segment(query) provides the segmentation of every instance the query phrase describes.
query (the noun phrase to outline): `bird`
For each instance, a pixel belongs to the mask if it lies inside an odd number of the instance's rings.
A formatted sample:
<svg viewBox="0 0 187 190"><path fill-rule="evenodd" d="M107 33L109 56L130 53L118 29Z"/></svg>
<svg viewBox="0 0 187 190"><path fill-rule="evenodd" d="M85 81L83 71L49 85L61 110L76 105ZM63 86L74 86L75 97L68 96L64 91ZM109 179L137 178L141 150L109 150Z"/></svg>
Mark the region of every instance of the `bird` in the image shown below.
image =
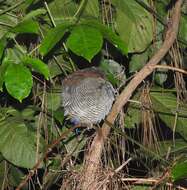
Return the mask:
<svg viewBox="0 0 187 190"><path fill-rule="evenodd" d="M90 67L80 70L78 70L71 74L66 77L62 82L62 105L64 109L64 116L68 116L73 124L78 125L85 125L92 128L94 124L99 124L106 116L109 112L115 99L116 91L110 82L106 80L105 74L97 67Z"/></svg>

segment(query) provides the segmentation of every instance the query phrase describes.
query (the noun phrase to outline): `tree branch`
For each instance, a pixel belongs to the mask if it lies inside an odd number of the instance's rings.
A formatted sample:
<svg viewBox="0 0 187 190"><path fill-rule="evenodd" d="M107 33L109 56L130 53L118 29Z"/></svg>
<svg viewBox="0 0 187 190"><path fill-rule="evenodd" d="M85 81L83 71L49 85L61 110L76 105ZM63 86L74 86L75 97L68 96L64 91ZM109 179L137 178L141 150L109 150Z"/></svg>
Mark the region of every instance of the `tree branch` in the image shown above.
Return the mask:
<svg viewBox="0 0 187 190"><path fill-rule="evenodd" d="M132 95L133 93L142 81L153 72L156 67L155 67L166 54L173 44L174 43L177 36L179 26L180 18L181 6L183 1L181 0L177 0L174 7L173 14L169 23L164 42L163 43L161 47L149 61L134 77L129 83L116 100L116 101L113 106L111 111L107 117L106 121L103 125L101 129L98 130L96 135L92 143L89 151L85 158L84 171L83 180L82 180L80 185L82 190L95 190L97 185L97 179L96 181L97 173L99 167L102 154L103 146L104 148L104 143L110 132L110 126L107 124L109 123L113 124L118 114L123 107L128 101Z"/></svg>

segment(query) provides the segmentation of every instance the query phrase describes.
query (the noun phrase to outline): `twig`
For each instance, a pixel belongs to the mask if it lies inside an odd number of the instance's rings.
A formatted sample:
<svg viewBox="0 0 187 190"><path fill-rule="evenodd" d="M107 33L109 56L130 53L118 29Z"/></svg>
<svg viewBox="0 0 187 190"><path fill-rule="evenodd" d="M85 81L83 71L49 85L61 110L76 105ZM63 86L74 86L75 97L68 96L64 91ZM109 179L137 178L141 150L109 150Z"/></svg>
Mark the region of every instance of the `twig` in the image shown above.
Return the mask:
<svg viewBox="0 0 187 190"><path fill-rule="evenodd" d="M130 158L126 161L116 169L115 168L115 173L118 173L121 169L122 171L123 167L127 165L132 159L133 158Z"/></svg>
<svg viewBox="0 0 187 190"><path fill-rule="evenodd" d="M154 67L158 69L165 69L179 72L184 74L187 75L187 71L179 68L165 65L155 65Z"/></svg>
<svg viewBox="0 0 187 190"><path fill-rule="evenodd" d="M124 178L120 179L121 181L129 183L132 183L136 185L141 185L143 184L152 185L156 183L158 183L156 182L160 179L148 178ZM187 190L186 188L180 186L176 186L174 187L178 190ZM171 183L166 182L166 185L169 186L173 187L174 185Z"/></svg>
<svg viewBox="0 0 187 190"><path fill-rule="evenodd" d="M103 125L101 129L99 129L92 143L89 151L87 155L86 156L85 160L83 181L81 185L81 189L84 190L88 189L90 190L94 190L96 187L97 183L96 178L97 172L99 168L100 161L104 144L110 132L110 127L108 123L113 124L118 114L123 107L128 101L138 86L142 81L154 71L155 67L166 54L173 44L177 36L179 26L181 7L183 1L182 0L178 0L176 1L171 21L169 23L165 37L165 39L161 47L149 61L134 77L129 83L119 96L113 106L111 111L107 117L107 124L106 121Z"/></svg>

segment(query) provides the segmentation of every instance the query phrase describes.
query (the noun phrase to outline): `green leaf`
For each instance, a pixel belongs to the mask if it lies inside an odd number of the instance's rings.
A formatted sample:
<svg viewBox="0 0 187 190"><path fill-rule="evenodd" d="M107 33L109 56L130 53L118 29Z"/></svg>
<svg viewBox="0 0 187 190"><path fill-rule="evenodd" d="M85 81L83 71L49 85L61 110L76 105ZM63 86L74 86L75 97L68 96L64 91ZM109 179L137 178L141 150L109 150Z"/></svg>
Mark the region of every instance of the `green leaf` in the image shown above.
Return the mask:
<svg viewBox="0 0 187 190"><path fill-rule="evenodd" d="M4 51L4 50L7 44L7 41L5 37L2 37L0 40L0 59L1 61Z"/></svg>
<svg viewBox="0 0 187 190"><path fill-rule="evenodd" d="M145 53L137 54L133 54L133 55L130 62L129 67L129 72L131 73L139 71L146 63L149 57L149 55L148 51L143 52Z"/></svg>
<svg viewBox="0 0 187 190"><path fill-rule="evenodd" d="M25 52L26 55L26 51L25 47L20 45L20 47L22 50L21 52L17 45L15 45L15 46L11 48L7 48L6 51L6 57L4 58L8 59L6 60L15 64L19 64L21 60L24 55L23 51L24 52Z"/></svg>
<svg viewBox="0 0 187 190"><path fill-rule="evenodd" d="M186 178L187 176L187 160L181 162L177 162L174 166L171 171L172 180L175 181L179 180L180 179Z"/></svg>
<svg viewBox="0 0 187 190"><path fill-rule="evenodd" d="M177 155L183 152L184 151L186 151L187 147L187 142L183 139L175 139L175 141L171 140L167 140L161 141L156 142L158 147L159 147L159 155L162 157L166 157L168 153L168 150L170 150L170 156L175 155ZM156 151L155 149L155 144L150 144L149 149L150 150L153 152L157 152L158 155L157 149ZM143 149L142 151L144 151Z"/></svg>
<svg viewBox="0 0 187 190"><path fill-rule="evenodd" d="M82 15L80 16L83 17L92 17L99 18L100 7L99 6L99 1L97 0L92 0L90 1L88 0L86 4L86 6L84 10Z"/></svg>
<svg viewBox="0 0 187 190"><path fill-rule="evenodd" d="M10 30L10 32L18 34L16 33L33 33L38 34L39 28L39 26L37 22L32 20L33 19L28 19L30 20L24 20L16 25L15 27Z"/></svg>
<svg viewBox="0 0 187 190"><path fill-rule="evenodd" d="M155 77L154 75L155 81L158 85L163 86L164 82L166 82L167 78L167 73L166 69L157 69L156 73L155 71Z"/></svg>
<svg viewBox="0 0 187 190"><path fill-rule="evenodd" d="M23 63L27 66L28 65L30 66L38 72L44 75L47 80L48 80L50 75L48 66L42 61L40 59L32 58L27 56L22 59Z"/></svg>
<svg viewBox="0 0 187 190"><path fill-rule="evenodd" d="M187 127L186 129L187 123L187 106L183 104L180 102L178 110L177 107L177 99L175 95L171 93L157 92L151 92L150 94L153 105L153 109L158 113L160 118L165 122L167 126L171 128L172 131L174 126L175 120L175 116L176 112L178 114L176 126L176 132L180 133L186 140L187 138Z"/></svg>
<svg viewBox="0 0 187 190"><path fill-rule="evenodd" d="M125 117L125 123L124 121L125 127L126 128L134 128L138 125L140 124L141 120L141 107L140 105L136 103L130 102L129 105L129 109L128 107L127 113ZM140 94L139 93L137 94L133 97L133 101L138 101L139 99Z"/></svg>
<svg viewBox="0 0 187 190"><path fill-rule="evenodd" d="M11 96L12 96L20 101L20 102L30 94L33 83L32 75L30 71L25 66L18 64L13 64L9 65L6 71L5 76L5 84L6 88Z"/></svg>
<svg viewBox="0 0 187 190"><path fill-rule="evenodd" d="M67 139L68 139L64 144L66 148L68 154L70 154L74 156L74 157L78 157L77 156L85 146L86 143L88 139L87 138L87 137L82 134L79 135L79 138L77 138L74 132L70 132L72 133L69 133ZM75 149L76 146L76 151Z"/></svg>
<svg viewBox="0 0 187 190"><path fill-rule="evenodd" d="M67 0L57 0L53 1L50 1L50 3L48 3L49 8L51 13L51 15L53 15L54 20L56 24L61 24L63 21L63 23L67 21L67 20L70 21L71 19L75 19L73 17L75 13L76 13L79 8L79 3L78 5L77 1Z"/></svg>
<svg viewBox="0 0 187 190"><path fill-rule="evenodd" d="M127 44L124 43L120 37L116 34L109 28L105 26L99 22L95 20L85 20L81 22L82 24L93 27L97 29L102 33L103 37L107 40L117 48L124 54L127 55L128 51L128 49Z"/></svg>
<svg viewBox="0 0 187 190"><path fill-rule="evenodd" d="M53 112L54 118L62 125L63 125L64 119L64 112L62 108L61 107L59 108Z"/></svg>
<svg viewBox="0 0 187 190"><path fill-rule="evenodd" d="M36 161L36 140L35 133L29 130L25 124L21 122L16 120L15 118L10 117L0 122L0 140L1 138L0 145L0 151L7 160L17 166L27 168L31 168L35 165Z"/></svg>
<svg viewBox="0 0 187 190"><path fill-rule="evenodd" d="M0 28L0 38L1 38L5 37L8 31L14 26L18 23L18 19L17 18L12 16L11 14L11 16L7 14L4 14L0 16L0 23L2 23L2 24ZM1 10L3 10L2 5L1 3Z"/></svg>
<svg viewBox="0 0 187 190"><path fill-rule="evenodd" d="M147 185L139 185L141 186L137 185L133 185L133 187L131 187L131 190L148 190L148 189Z"/></svg>
<svg viewBox="0 0 187 190"><path fill-rule="evenodd" d="M58 75L62 74L63 72L59 65L53 61L51 61L48 66L50 71L50 77L53 78L57 76Z"/></svg>
<svg viewBox="0 0 187 190"><path fill-rule="evenodd" d="M36 0L27 0L25 1L27 5L33 4L32 3Z"/></svg>
<svg viewBox="0 0 187 190"><path fill-rule="evenodd" d="M102 71L104 71L105 74L107 78L112 84L112 85L119 86L119 85L121 81L125 81L126 80L126 76L124 72L123 66L121 65L117 62L111 59L105 59L100 63L99 67L100 67Z"/></svg>
<svg viewBox="0 0 187 190"><path fill-rule="evenodd" d="M112 4L115 6L116 10L116 23L115 23L117 31L121 38L124 42L128 48L128 51L132 53L133 52L141 52L146 49L151 42L153 38L153 24L152 15L148 12L141 6L135 1L117 0L111 0Z"/></svg>
<svg viewBox="0 0 187 190"><path fill-rule="evenodd" d="M186 16L181 16L180 25L179 32L179 36L186 41L187 41L187 32L186 34L187 28L187 16L185 15Z"/></svg>
<svg viewBox="0 0 187 190"><path fill-rule="evenodd" d="M61 95L60 90L61 90L63 89L59 89L59 92L55 93L56 92L47 93L47 107L48 109L53 111L58 109L61 105Z"/></svg>
<svg viewBox="0 0 187 190"><path fill-rule="evenodd" d="M61 40L64 35L68 30L68 28L73 24L69 22L70 23L64 23L50 30L49 31L45 37L44 35L44 38L39 49L39 50L41 54L41 55L45 56L57 43Z"/></svg>
<svg viewBox="0 0 187 190"><path fill-rule="evenodd" d="M23 19L23 21L34 18L42 14L45 14L46 12L46 10L44 9L37 9L35 10L34 10L27 14Z"/></svg>
<svg viewBox="0 0 187 190"><path fill-rule="evenodd" d="M9 62L4 60L2 64L0 66L0 91L2 91L3 84L4 82L4 78L6 70L9 64Z"/></svg>
<svg viewBox="0 0 187 190"><path fill-rule="evenodd" d="M68 38L67 43L66 43L68 48L73 52L79 56L81 56L88 60L89 61L101 50L103 42L103 39L101 34L100 31L92 27L84 25L79 25L81 26L76 26L72 31L69 37Z"/></svg>
<svg viewBox="0 0 187 190"><path fill-rule="evenodd" d="M8 178L9 176L9 182L13 187L17 187L21 182L23 179L25 175L23 171L19 168L12 165L10 166L9 167L9 173ZM25 184L23 188L21 189L24 190L28 190L28 184Z"/></svg>
<svg viewBox="0 0 187 190"><path fill-rule="evenodd" d="M187 148L187 142L183 139L175 139L175 141L171 140L166 140L158 142L160 149L159 147L160 155L164 156L162 157L166 156L167 153L170 148L170 155L174 153L175 154L179 154L179 152L185 151Z"/></svg>

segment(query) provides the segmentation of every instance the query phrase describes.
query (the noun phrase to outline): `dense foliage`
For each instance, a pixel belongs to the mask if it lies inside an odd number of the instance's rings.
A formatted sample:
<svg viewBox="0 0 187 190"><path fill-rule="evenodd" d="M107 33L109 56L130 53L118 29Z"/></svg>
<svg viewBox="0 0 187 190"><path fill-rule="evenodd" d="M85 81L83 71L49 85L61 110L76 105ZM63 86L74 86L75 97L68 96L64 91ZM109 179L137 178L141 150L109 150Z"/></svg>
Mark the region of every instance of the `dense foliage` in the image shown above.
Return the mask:
<svg viewBox="0 0 187 190"><path fill-rule="evenodd" d="M95 133L95 129L91 130L78 129L74 130L71 125L63 115L63 109L61 105L61 82L63 78L77 69L94 66L100 67L105 73L108 79L120 93L137 72L145 65L150 58L161 46L169 22L167 19L171 13L175 1L165 0L128 0L52 0L48 1L36 0L0 0L0 185L1 189L13 189L19 185L30 169L34 169L36 175L24 182L24 189L48 189L52 188L65 189L65 185L71 189L77 184L80 175L86 149ZM130 189L145 189L152 184L147 184L146 178L162 178L167 169L168 174L160 184L165 185L167 181L182 184L187 176L187 159L186 155L187 141L187 98L185 74L177 71L178 67L181 71L187 68L186 62L187 28L187 6L184 2L182 10L178 39L160 63L160 67L140 85L129 102L120 113L109 137L103 156L103 175L109 169L114 170L130 158L129 164L118 172L111 182L114 186L108 185L108 189L119 189L128 185L121 182L117 185L118 179L124 179L129 176L136 178L140 177L145 179L145 183L134 185L130 183Z"/></svg>

